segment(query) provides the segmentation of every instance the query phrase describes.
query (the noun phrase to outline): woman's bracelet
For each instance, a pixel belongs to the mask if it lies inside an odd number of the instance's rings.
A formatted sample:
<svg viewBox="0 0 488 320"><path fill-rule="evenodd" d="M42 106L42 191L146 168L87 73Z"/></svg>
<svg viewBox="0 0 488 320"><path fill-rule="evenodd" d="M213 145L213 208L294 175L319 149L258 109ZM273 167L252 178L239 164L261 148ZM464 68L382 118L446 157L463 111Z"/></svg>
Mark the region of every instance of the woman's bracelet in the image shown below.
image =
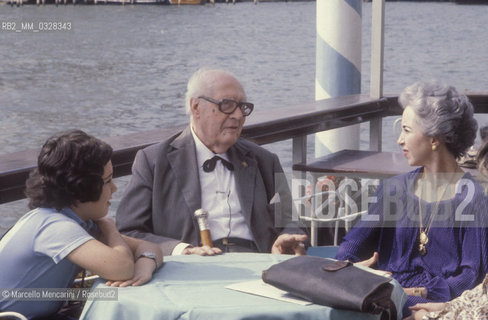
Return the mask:
<svg viewBox="0 0 488 320"><path fill-rule="evenodd" d="M425 297L424 294L424 288L422 287L414 287L413 290L413 296Z"/></svg>

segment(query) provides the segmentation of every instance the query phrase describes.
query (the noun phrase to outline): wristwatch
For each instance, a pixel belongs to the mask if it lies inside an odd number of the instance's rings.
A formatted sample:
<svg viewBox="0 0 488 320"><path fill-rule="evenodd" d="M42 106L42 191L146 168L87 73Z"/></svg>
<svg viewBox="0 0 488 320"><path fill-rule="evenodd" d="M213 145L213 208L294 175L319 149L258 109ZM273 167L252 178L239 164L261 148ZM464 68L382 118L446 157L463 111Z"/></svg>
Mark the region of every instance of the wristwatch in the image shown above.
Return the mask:
<svg viewBox="0 0 488 320"><path fill-rule="evenodd" d="M156 254L152 252L144 251L146 252L143 252L137 257L136 262L139 258L143 258L141 257L152 259L155 263L156 267L155 270L158 269L158 264Z"/></svg>

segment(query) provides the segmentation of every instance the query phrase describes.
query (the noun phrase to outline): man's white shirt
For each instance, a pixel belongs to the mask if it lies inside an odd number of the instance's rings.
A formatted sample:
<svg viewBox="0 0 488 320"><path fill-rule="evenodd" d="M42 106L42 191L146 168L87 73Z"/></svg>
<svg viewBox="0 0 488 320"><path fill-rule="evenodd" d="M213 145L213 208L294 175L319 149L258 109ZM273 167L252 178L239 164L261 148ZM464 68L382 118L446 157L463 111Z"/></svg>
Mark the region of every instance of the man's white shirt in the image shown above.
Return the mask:
<svg viewBox="0 0 488 320"><path fill-rule="evenodd" d="M234 172L225 168L221 161L217 161L214 171L206 172L203 169L203 163L217 155L225 160L229 161L227 154L216 154L205 146L191 128L191 132L195 142L197 162L199 171L202 209L206 210L209 214L208 221L212 239L213 240L230 237L240 238L250 240L254 240L249 228L246 223L243 215L241 205L238 197ZM173 255L180 254L189 245L186 243L180 243L173 250Z"/></svg>

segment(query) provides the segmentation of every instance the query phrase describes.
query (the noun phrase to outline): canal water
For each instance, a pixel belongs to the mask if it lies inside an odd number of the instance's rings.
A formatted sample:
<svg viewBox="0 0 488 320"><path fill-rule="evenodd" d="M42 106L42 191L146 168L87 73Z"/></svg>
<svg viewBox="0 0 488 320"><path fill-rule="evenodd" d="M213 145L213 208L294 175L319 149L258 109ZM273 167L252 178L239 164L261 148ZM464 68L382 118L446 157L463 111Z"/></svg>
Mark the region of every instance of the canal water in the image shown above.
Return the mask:
<svg viewBox="0 0 488 320"><path fill-rule="evenodd" d="M0 34L0 154L38 147L54 132L71 128L80 128L100 138L187 123L184 109L184 94L188 77L199 67L204 65L228 69L243 82L249 100L255 103L256 109L274 109L313 100L315 84L316 2L274 2L254 4L247 2L234 5L174 6L149 5L119 6L54 5L13 7L0 4L0 26L7 22L15 24L18 33L2 27ZM460 6L452 3L386 2L384 93L398 93L407 85L419 79L439 78L454 85L461 91L488 91L488 37L486 31L487 6L479 5ZM363 3L362 93L369 93L369 76L371 13L371 3ZM19 201L0 206L0 235L26 211L26 201ZM291 165L291 145L289 141L266 146L280 155L285 168ZM384 150L397 150L390 126L391 121L386 121L384 132ZM120 179L119 190L114 197L115 206L127 179ZM23 26L32 26L40 31L22 30ZM488 125L488 119L478 118L480 125Z"/></svg>

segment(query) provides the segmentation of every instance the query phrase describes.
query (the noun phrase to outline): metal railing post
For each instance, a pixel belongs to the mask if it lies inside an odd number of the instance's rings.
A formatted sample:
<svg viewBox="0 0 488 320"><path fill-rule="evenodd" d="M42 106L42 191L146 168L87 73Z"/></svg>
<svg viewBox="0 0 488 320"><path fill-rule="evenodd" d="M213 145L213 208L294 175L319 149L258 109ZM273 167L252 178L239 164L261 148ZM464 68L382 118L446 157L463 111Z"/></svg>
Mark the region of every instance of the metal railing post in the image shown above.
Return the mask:
<svg viewBox="0 0 488 320"><path fill-rule="evenodd" d="M292 160L293 164L302 163L306 163L307 157L307 136L305 135L292 138ZM305 181L306 177L306 171L293 171L292 178L292 184L291 188L293 193L295 191L294 184L300 182ZM299 184L298 194L292 196L295 198L297 197L300 198L306 195L306 186ZM305 209L303 205L299 203L298 207L295 206L297 210L298 216L303 216L305 213ZM298 219L298 217L292 217Z"/></svg>
<svg viewBox="0 0 488 320"><path fill-rule="evenodd" d="M385 5L385 0L373 0L372 5L372 20L371 59L371 73L370 96L377 99L381 98L383 94L383 71L384 49L384 27ZM370 150L381 151L382 147L382 119L378 118L370 121Z"/></svg>

